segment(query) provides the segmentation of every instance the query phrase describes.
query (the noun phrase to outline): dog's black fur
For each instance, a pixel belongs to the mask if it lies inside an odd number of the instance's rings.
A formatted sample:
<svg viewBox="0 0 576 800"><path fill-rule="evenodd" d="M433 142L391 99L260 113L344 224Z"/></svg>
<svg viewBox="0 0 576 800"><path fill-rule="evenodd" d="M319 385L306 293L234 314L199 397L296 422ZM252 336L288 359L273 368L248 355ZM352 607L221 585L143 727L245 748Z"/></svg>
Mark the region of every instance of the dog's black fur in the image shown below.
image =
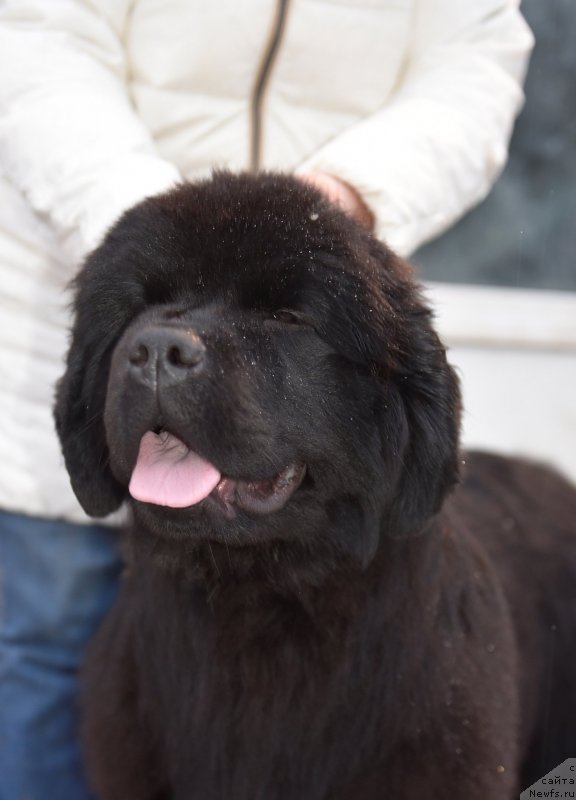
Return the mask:
<svg viewBox="0 0 576 800"><path fill-rule="evenodd" d="M559 477L542 467L486 455L469 455L459 484L459 389L409 267L372 236L300 181L279 175L235 176L224 173L146 201L125 214L87 261L77 280L75 320L66 371L57 391L56 422L72 484L82 505L91 515L106 515L128 499L134 518L126 537L129 564L119 600L92 645L86 672L85 741L90 775L100 798L110 800L511 800L522 787L576 752L576 492ZM261 482L292 462L306 466L305 479L283 507L269 515L240 510L231 518L208 499L187 510L170 509L129 499L127 486L143 433L160 428L170 431L228 476ZM129 350L137 337L154 328L201 340L203 363L180 381L145 385L133 379Z"/></svg>

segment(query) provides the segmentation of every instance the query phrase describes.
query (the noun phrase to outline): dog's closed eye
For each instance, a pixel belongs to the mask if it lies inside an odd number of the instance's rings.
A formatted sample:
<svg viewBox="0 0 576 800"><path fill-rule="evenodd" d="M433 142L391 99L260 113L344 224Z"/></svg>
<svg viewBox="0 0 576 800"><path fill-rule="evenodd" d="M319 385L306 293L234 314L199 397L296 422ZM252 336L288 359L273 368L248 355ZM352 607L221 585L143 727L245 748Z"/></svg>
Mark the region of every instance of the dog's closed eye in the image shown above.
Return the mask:
<svg viewBox="0 0 576 800"><path fill-rule="evenodd" d="M297 311L286 309L279 309L274 312L268 321L274 322L278 322L294 326L305 326L314 327L313 320L305 314Z"/></svg>

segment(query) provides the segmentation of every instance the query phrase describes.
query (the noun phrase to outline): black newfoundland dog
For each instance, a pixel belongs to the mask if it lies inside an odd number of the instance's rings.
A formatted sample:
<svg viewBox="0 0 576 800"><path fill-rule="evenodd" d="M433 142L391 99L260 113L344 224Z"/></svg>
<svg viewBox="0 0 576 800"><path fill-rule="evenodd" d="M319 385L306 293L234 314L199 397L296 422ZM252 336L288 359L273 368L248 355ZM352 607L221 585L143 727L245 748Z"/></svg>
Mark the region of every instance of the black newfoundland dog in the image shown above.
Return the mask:
<svg viewBox="0 0 576 800"><path fill-rule="evenodd" d="M102 800L507 800L576 751L576 492L560 478L541 466L480 454L463 457L458 450L459 390L409 266L310 187L284 175L236 176L224 173L146 201L126 213L87 261L77 280L75 319L66 372L57 389L56 421L74 491L89 515L104 516L128 500L132 521L126 533L127 568L120 598L93 642L86 669L85 746L93 786Z"/></svg>

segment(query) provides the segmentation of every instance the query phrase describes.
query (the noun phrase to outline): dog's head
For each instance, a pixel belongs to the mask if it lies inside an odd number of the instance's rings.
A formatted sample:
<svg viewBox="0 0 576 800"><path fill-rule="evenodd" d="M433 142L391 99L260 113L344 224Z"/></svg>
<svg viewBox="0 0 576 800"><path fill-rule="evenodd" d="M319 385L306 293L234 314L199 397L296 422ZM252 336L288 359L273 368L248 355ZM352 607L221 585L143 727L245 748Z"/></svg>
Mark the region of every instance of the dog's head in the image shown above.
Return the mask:
<svg viewBox="0 0 576 800"><path fill-rule="evenodd" d="M306 549L327 548L365 563L374 554L383 531L395 536L418 530L437 510L457 475L458 387L407 265L310 187L290 177L274 175L251 177L220 173L208 181L187 185L146 201L126 213L88 259L77 280L74 324L66 371L57 389L56 423L73 488L85 511L96 517L110 513L128 498L137 519L160 538L208 539L242 547L267 541L299 541Z"/></svg>

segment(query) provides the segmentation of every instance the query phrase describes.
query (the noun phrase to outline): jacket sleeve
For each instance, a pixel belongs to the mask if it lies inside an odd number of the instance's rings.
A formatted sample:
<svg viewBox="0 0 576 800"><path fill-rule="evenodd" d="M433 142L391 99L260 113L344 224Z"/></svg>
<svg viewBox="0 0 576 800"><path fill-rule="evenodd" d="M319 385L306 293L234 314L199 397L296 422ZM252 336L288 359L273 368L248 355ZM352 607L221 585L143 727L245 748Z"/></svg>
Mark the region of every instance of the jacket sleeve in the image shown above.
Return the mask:
<svg viewBox="0 0 576 800"><path fill-rule="evenodd" d="M167 189L180 179L177 170L155 152L153 141L132 107L127 88L122 32L129 6L128 0L100 0L97 12L91 0L5 0L0 7L0 157L4 174L23 194L36 212L51 223L71 256L78 259L98 243L109 226L125 209L147 196Z"/></svg>
<svg viewBox="0 0 576 800"><path fill-rule="evenodd" d="M356 188L376 216L376 232L403 256L409 254L425 241L442 232L462 214L485 197L505 164L513 123L524 99L521 87L534 38L518 10L518 0L417 0L412 48L396 90L383 108L337 136L300 166L298 171L319 171L338 176Z"/></svg>

